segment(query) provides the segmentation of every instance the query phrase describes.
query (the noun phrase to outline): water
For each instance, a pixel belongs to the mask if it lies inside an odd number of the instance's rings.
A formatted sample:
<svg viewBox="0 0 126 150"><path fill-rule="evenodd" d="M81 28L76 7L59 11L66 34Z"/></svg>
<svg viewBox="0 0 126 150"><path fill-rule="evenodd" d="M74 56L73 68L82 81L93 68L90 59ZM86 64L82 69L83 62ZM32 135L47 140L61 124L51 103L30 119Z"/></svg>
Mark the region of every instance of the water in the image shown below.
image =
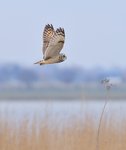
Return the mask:
<svg viewBox="0 0 126 150"><path fill-rule="evenodd" d="M91 116L97 121L98 121L102 111L105 101L105 100L98 101L96 100L89 100L85 101L79 100L70 101L72 100L65 101L67 100L62 101L58 100L54 101L55 100L45 101L47 100L43 101L31 100L33 101L26 100L14 101L10 100L6 101L2 100L1 102L0 100L0 112L1 116L6 114L7 115L9 119L17 119L18 121L22 119L27 116L28 119L31 120L36 116L40 118L42 118L46 116L50 117L51 120L57 120L61 122L65 122L65 121L69 120L70 117L75 118L75 117L79 119L84 118L87 114ZM126 117L126 102L122 100L123 101L117 100L119 101L108 101L105 112L105 115L109 115L114 114L118 120L122 119L122 118Z"/></svg>

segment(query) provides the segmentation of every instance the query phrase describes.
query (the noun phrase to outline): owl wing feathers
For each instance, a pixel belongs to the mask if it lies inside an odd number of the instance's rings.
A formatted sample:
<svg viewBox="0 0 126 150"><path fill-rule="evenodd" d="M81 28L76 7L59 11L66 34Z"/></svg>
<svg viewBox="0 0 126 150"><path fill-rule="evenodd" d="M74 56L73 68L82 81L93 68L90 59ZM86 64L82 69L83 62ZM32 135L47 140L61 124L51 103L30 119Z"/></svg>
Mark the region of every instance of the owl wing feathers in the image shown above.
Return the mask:
<svg viewBox="0 0 126 150"><path fill-rule="evenodd" d="M44 29L43 34L43 56L49 44L50 40L53 36L55 32L52 24L51 25L47 24Z"/></svg>
<svg viewBox="0 0 126 150"><path fill-rule="evenodd" d="M53 24L49 25L50 24L46 25L43 33L43 52L44 58L45 60L55 56L59 54L63 47L65 40L65 32L63 28L60 28L56 29L56 32L54 29L52 25Z"/></svg>

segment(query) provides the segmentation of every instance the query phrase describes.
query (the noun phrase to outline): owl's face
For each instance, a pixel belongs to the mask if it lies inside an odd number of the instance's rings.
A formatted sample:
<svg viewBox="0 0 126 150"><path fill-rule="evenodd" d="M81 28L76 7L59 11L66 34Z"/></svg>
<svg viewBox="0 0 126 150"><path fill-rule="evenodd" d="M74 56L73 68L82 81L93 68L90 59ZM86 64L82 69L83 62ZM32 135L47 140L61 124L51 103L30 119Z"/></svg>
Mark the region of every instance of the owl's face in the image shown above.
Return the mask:
<svg viewBox="0 0 126 150"><path fill-rule="evenodd" d="M66 60L67 58L65 54L61 53L59 56L59 61L62 62Z"/></svg>

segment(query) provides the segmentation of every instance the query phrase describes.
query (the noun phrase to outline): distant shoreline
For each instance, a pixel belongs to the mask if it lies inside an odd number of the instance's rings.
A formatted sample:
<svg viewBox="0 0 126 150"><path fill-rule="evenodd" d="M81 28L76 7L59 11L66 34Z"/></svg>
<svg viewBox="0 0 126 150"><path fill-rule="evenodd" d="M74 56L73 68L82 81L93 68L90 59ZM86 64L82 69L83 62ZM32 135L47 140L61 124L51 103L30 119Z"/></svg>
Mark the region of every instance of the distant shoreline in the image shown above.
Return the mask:
<svg viewBox="0 0 126 150"><path fill-rule="evenodd" d="M32 88L27 88L25 89L12 89L0 90L0 100L21 100L19 99L26 100L78 100L76 99L85 100L100 100L105 99L109 97L109 99L116 100L121 100L121 99L125 100L126 98L126 94L125 90L115 89L107 92L107 91L103 89L89 88L69 88L62 88L64 89L56 88L45 88L47 89L41 88L36 89Z"/></svg>

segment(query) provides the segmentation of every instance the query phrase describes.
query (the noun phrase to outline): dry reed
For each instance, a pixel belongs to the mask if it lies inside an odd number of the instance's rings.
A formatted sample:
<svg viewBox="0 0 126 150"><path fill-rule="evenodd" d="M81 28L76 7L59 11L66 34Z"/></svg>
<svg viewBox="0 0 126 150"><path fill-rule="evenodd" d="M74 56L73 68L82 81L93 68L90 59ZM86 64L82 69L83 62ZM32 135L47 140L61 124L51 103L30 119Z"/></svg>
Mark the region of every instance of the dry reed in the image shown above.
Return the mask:
<svg viewBox="0 0 126 150"><path fill-rule="evenodd" d="M9 119L9 118L5 112L5 115L1 115L0 118L0 150L95 150L96 144L97 131L97 127L96 123L94 119L91 115L86 115L84 120L80 119L76 117L71 117L68 121L68 122L63 125L62 124L57 122L51 126L49 114L43 118L37 118L37 116L34 117L32 121L27 118L29 117L25 117L17 123L16 121ZM114 113L109 117L105 117L103 120L101 128L99 143L100 143L99 148L101 150L121 150L126 149L126 120L122 119L120 122L115 119Z"/></svg>

